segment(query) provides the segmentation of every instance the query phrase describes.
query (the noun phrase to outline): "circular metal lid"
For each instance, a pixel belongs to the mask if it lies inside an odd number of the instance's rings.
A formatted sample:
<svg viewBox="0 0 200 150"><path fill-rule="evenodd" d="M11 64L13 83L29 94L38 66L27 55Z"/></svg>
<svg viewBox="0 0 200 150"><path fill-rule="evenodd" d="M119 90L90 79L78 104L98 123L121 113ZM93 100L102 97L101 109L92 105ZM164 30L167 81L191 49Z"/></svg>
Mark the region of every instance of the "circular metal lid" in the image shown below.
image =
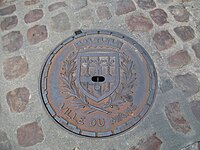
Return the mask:
<svg viewBox="0 0 200 150"><path fill-rule="evenodd" d="M122 34L105 30L91 30L87 31L77 31L74 36L68 38L54 49L47 58L41 72L40 87L41 96L46 107L51 116L61 125L68 130L80 135L91 137L104 137L114 135L122 132L136 125L145 115L154 101L157 84L157 75L152 60L142 46L132 39Z"/></svg>

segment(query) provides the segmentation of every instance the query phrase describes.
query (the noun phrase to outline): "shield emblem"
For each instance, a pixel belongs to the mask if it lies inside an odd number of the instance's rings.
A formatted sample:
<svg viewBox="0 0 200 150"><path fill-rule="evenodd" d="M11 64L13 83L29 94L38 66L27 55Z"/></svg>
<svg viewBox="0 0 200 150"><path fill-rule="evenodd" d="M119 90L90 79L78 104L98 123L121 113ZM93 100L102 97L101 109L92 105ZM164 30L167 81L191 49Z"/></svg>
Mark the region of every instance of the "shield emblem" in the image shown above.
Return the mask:
<svg viewBox="0 0 200 150"><path fill-rule="evenodd" d="M79 86L81 91L88 97L97 102L99 102L113 93L118 86L120 81L120 73L119 58L119 54L116 52L108 52L110 53L104 52L86 52L84 53L79 53L77 57L77 83Z"/></svg>

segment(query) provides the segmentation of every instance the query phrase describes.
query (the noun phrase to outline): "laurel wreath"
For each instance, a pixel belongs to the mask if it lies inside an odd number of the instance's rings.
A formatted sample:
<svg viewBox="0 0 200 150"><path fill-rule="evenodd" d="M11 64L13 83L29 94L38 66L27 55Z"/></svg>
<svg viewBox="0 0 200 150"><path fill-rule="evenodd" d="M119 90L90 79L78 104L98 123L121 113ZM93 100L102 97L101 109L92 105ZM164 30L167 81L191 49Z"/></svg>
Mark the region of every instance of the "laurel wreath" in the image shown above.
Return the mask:
<svg viewBox="0 0 200 150"><path fill-rule="evenodd" d="M118 88L113 94L109 96L109 102L100 106L100 107L95 106L88 103L87 98L86 96L82 94L75 84L76 78L73 73L76 71L76 59L78 52L72 52L67 58L64 62L63 67L64 72L59 75L61 75L62 85L62 90L61 92L64 96L67 101L69 98L73 98L70 102L77 108L75 109L80 109L87 108L85 112L86 113L88 114L96 111L100 111L108 114L112 112L106 110L106 108L110 107L111 108L119 108L119 105L126 102L131 102L133 101L132 97L133 93L133 88L135 84L136 76L135 67L133 61L124 53L121 54L122 61L121 61L120 65L123 71L123 81Z"/></svg>
<svg viewBox="0 0 200 150"><path fill-rule="evenodd" d="M136 86L136 73L135 66L133 60L124 53L121 53L121 57L122 61L120 62L120 66L123 71L123 78L121 84L118 88L118 89L114 91L114 92L110 97L109 102L103 107L105 108L112 107L110 108L115 108L119 109L119 105L121 105L123 103L128 102L132 103L133 101L133 96L132 96L134 93L134 86Z"/></svg>
<svg viewBox="0 0 200 150"><path fill-rule="evenodd" d="M64 62L63 69L64 69L64 73L61 73L61 78L63 83L62 90L61 94L65 95L65 99L73 98L74 99L72 101L77 110L78 109L81 109L86 108L88 109L84 112L89 113L95 111L100 111L106 113L112 113L102 108L89 104L87 100L87 97L82 94L77 87L75 83L76 77L74 76L73 75L76 69L76 62L75 60L77 56L77 53L74 53L74 52L70 54Z"/></svg>

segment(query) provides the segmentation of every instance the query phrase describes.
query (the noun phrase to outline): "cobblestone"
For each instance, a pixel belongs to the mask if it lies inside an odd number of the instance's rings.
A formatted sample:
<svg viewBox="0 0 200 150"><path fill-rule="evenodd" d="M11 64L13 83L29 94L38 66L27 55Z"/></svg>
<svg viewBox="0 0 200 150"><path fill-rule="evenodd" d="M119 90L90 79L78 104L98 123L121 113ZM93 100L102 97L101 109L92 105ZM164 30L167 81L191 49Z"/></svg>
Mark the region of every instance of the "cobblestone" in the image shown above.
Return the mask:
<svg viewBox="0 0 200 150"><path fill-rule="evenodd" d="M53 17L52 18L52 26L53 30L57 31L58 32L62 32L66 30L70 30L71 26L71 25L69 21L68 15L67 14L63 12L64 13L61 13Z"/></svg>
<svg viewBox="0 0 200 150"><path fill-rule="evenodd" d="M125 14L126 14L130 12L132 12L136 10L136 7L132 0L121 0L117 2L117 8L115 13L117 13L115 14L119 16Z"/></svg>
<svg viewBox="0 0 200 150"><path fill-rule="evenodd" d="M181 22L188 22L189 20L190 14L183 6L179 5L174 5L176 6L169 6L169 8L168 8L171 13L174 17L176 21Z"/></svg>
<svg viewBox="0 0 200 150"><path fill-rule="evenodd" d="M172 0L157 0L158 3L167 4L172 3L174 1Z"/></svg>
<svg viewBox="0 0 200 150"><path fill-rule="evenodd" d="M180 26L182 27L178 27L174 28L175 33L180 37L182 41L186 42L191 40L194 39L195 35L194 30L189 26Z"/></svg>
<svg viewBox="0 0 200 150"><path fill-rule="evenodd" d="M200 42L197 43L193 45L192 44L192 49L193 49L197 58L200 59Z"/></svg>
<svg viewBox="0 0 200 150"><path fill-rule="evenodd" d="M16 6L14 5L10 5L10 6L0 9L0 16L10 15L11 14L15 11L16 11Z"/></svg>
<svg viewBox="0 0 200 150"><path fill-rule="evenodd" d="M21 56L16 56L9 58L5 60L3 64L3 68L4 72L3 71L4 77L8 80L12 80L20 77L24 77L28 72L29 68L28 70L28 63L26 59Z"/></svg>
<svg viewBox="0 0 200 150"><path fill-rule="evenodd" d="M170 67L176 68L180 68L186 65L191 61L191 57L189 55L187 51L183 50L176 52L175 54L169 57L168 58L168 63Z"/></svg>
<svg viewBox="0 0 200 150"><path fill-rule="evenodd" d="M177 85L178 88L182 90L182 91L186 97L189 97L199 92L200 84L200 83L197 77L196 76L196 75L188 73L187 74L179 75L178 75L175 77L175 81Z"/></svg>
<svg viewBox="0 0 200 150"><path fill-rule="evenodd" d="M32 10L27 13L24 18L26 24L27 23L31 23L39 20L43 17L43 13L42 9L34 9L36 10Z"/></svg>
<svg viewBox="0 0 200 150"><path fill-rule="evenodd" d="M24 4L25 6L34 5L40 2L40 0L28 0L24 2Z"/></svg>
<svg viewBox="0 0 200 150"><path fill-rule="evenodd" d="M153 38L154 42L155 42L155 46L156 46L158 50L162 51L170 48L176 43L174 38L172 36L168 31L162 31L155 33L155 34Z"/></svg>
<svg viewBox="0 0 200 150"><path fill-rule="evenodd" d="M38 124L37 122L32 122L34 123L29 123L18 128L17 131L17 138L19 145L23 147L27 147L32 146L38 143L41 143L44 139L44 135L42 129Z"/></svg>
<svg viewBox="0 0 200 150"><path fill-rule="evenodd" d="M0 0L0 66L0 133L0 150L19 150L23 149L38 150L42 149L63 150L95 150L181 150L193 150L200 149L200 144L199 140L200 134L199 128L200 122L200 101L199 97L200 91L200 80L199 76L200 56L200 5L199 0L58 0L54 1L46 0ZM38 80L41 66L48 53L56 47L61 42L78 30L86 30L90 29L106 29L114 31L118 31L131 37L143 46L154 62L158 78L158 85L154 104L148 114L138 125L119 136L110 137L105 140L91 140L87 138L80 138L61 129L49 119L48 114L44 111L38 89ZM124 45L128 52L130 48Z"/></svg>
<svg viewBox="0 0 200 150"><path fill-rule="evenodd" d="M65 7L67 6L65 2L64 1L62 2L57 2L49 5L48 8L48 9L50 12L56 10L60 8Z"/></svg>
<svg viewBox="0 0 200 150"><path fill-rule="evenodd" d="M155 23L161 26L165 24L166 23L168 23L167 18L168 18L167 14L164 10L160 9L156 9L152 11L150 11L150 15L152 19L153 19Z"/></svg>
<svg viewBox="0 0 200 150"><path fill-rule="evenodd" d="M16 27L16 26L18 23L18 19L16 15L15 15L13 16L12 16L4 18L4 19L1 23L1 30L9 30L15 27Z"/></svg>
<svg viewBox="0 0 200 150"><path fill-rule="evenodd" d="M28 105L30 95L29 90L25 87L21 87L23 88L17 88L12 91L8 92L7 95L7 101L10 108L10 111L13 112L21 112L25 110L27 103Z"/></svg>
<svg viewBox="0 0 200 150"><path fill-rule="evenodd" d="M156 2L155 4L154 0L136 0L136 2L140 8L145 9L143 10L152 9L156 7Z"/></svg>
<svg viewBox="0 0 200 150"><path fill-rule="evenodd" d="M153 25L150 19L144 16L140 15L141 16L129 15L131 16L127 16L125 19L127 25L131 31L141 31L146 32L150 31L153 27Z"/></svg>
<svg viewBox="0 0 200 150"><path fill-rule="evenodd" d="M188 122L184 117L182 112L180 108L179 102L172 102L174 103L170 103L166 106L165 107L165 111L166 115L169 120L170 124L172 127L173 128L179 132L181 132L185 134L186 134L191 131L191 128Z"/></svg>
<svg viewBox="0 0 200 150"><path fill-rule="evenodd" d="M47 40L48 34L48 33L45 25L36 25L34 26L29 29L28 28L27 35L28 41L29 41L31 45L33 45L45 40L46 38Z"/></svg>
<svg viewBox="0 0 200 150"><path fill-rule="evenodd" d="M19 32L21 31L13 31L7 34L2 37L3 47L3 49L4 51L13 52L18 50L22 47L23 43L23 37L21 33Z"/></svg>
<svg viewBox="0 0 200 150"><path fill-rule="evenodd" d="M130 150L160 150L161 146L163 142L155 135L157 134L155 134L151 136L145 141L140 144L139 145L137 149L135 146L134 146L129 149Z"/></svg>

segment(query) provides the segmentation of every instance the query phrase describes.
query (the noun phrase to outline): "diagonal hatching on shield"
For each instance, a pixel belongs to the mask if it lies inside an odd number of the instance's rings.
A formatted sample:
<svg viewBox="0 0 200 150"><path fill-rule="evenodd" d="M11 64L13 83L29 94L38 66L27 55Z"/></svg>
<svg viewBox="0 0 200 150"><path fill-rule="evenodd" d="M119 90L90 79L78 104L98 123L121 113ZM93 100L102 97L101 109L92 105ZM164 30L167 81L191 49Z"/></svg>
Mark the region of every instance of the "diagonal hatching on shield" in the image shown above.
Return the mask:
<svg viewBox="0 0 200 150"><path fill-rule="evenodd" d="M79 53L77 57L77 83L79 86L81 91L88 97L97 102L99 102L107 97L115 91L119 84L120 80L120 75L119 58L119 54L116 52L95 52L97 53L91 52L88 52L84 53Z"/></svg>

